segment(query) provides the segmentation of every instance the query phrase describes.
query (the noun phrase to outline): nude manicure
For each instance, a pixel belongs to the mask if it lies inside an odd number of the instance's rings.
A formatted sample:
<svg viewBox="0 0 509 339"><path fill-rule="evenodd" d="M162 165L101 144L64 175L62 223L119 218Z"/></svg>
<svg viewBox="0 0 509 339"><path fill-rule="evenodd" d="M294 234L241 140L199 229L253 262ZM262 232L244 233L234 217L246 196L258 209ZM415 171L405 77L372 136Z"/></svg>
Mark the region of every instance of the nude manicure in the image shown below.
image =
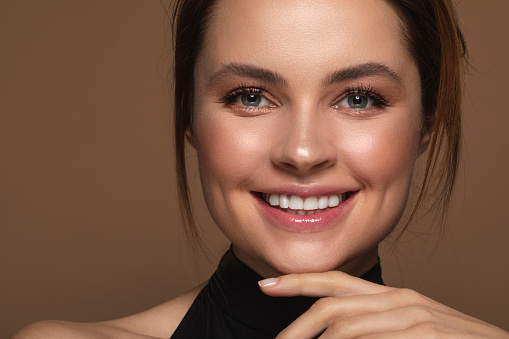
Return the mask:
<svg viewBox="0 0 509 339"><path fill-rule="evenodd" d="M262 287L266 287L273 286L278 283L279 279L280 278L268 278L270 279L265 279L258 282L259 286Z"/></svg>

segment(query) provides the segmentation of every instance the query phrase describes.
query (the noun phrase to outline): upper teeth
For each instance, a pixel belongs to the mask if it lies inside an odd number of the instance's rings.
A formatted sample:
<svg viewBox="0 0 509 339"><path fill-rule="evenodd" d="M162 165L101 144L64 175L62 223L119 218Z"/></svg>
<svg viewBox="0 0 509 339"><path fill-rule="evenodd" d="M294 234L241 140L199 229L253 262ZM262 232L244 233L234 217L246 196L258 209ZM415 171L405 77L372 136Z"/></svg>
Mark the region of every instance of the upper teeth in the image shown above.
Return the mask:
<svg viewBox="0 0 509 339"><path fill-rule="evenodd" d="M344 201L344 195L342 194L339 195L323 196L301 197L293 195L287 196L289 195L264 194L264 197L267 203L268 203L272 206L278 206L283 209L300 210L309 211L330 208L337 206Z"/></svg>

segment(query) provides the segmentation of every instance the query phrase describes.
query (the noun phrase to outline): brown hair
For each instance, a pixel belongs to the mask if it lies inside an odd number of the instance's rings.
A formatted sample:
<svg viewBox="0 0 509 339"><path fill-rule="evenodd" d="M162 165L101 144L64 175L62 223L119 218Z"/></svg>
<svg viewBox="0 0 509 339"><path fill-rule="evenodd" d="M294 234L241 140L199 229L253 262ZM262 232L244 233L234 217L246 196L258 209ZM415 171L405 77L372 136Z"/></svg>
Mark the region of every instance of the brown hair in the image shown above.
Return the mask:
<svg viewBox="0 0 509 339"><path fill-rule="evenodd" d="M186 134L191 125L193 114L194 82L194 67L204 39L206 25L214 4L215 0L175 0L172 18L172 25L174 48L173 85L175 118L174 122L175 166L177 178L177 186L181 217L188 243L197 248L203 248L203 244L195 225L189 192L189 184L187 178L186 153Z"/></svg>
<svg viewBox="0 0 509 339"><path fill-rule="evenodd" d="M427 205L426 213L436 209L443 225L454 185L460 153L461 121L462 62L466 55L466 49L451 0L384 0L394 8L400 18L403 34L408 50L417 63L421 80L423 119L433 119L434 129L430 142L424 174L417 199L403 230L407 227L422 207L427 196L434 197ZM202 243L194 221L190 199L187 176L185 147L187 130L191 127L193 114L193 100L194 86L193 79L194 67L204 39L206 27L215 4L216 0L175 0L173 10L174 66L173 70L174 82L174 108L175 112L174 129L174 139L176 151L176 170L179 198L183 222L188 240L194 247L201 247Z"/></svg>
<svg viewBox="0 0 509 339"><path fill-rule="evenodd" d="M427 206L424 210L425 214L436 210L442 228L445 223L446 214L453 190L458 166L461 148L461 104L464 61L468 58L465 41L459 27L452 0L430 0L426 1L404 0L386 0L397 12L402 23L404 37L409 51L416 61L419 70L421 82L423 117L428 120L433 118L433 132L429 145L428 155L418 196L406 223L397 238L399 238L415 217L425 202ZM426 201L427 196L432 199Z"/></svg>

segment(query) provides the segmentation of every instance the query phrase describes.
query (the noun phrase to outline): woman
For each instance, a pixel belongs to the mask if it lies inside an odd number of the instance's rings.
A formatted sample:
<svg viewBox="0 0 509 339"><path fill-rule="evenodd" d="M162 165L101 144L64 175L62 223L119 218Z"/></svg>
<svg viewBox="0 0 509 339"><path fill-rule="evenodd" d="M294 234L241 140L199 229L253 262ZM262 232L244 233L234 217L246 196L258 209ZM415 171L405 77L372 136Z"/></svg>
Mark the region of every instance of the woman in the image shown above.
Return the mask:
<svg viewBox="0 0 509 339"><path fill-rule="evenodd" d="M36 324L19 333L17 338L49 336L82 337L255 337L306 338L450 336L455 337L509 337L508 333L431 300L415 292L383 286L379 271L377 245L394 229L406 207L415 161L428 149L426 173L417 205L425 200L427 191L434 193L434 202L446 204L451 193L457 163L460 125L459 104L462 39L457 30L449 1L426 1L411 3L393 0L256 1L217 0L213 1L183 1L177 5L176 56L176 141L181 202L191 240L199 244L189 204L184 158L185 138L197 151L204 196L213 218L233 244L208 286L201 285L178 298L143 313L110 322L82 324L48 322Z"/></svg>

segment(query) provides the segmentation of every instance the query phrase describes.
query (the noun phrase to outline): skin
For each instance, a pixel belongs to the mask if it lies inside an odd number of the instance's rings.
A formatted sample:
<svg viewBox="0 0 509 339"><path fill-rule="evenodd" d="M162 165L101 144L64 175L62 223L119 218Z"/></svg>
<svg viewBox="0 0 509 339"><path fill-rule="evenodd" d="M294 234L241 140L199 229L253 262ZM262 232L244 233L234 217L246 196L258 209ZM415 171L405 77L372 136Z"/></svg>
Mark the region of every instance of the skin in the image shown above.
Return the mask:
<svg viewBox="0 0 509 339"><path fill-rule="evenodd" d="M253 7L249 2L222 0L215 10L202 51L195 66L195 117L189 139L197 150L204 195L213 218L232 242L235 254L257 272L266 277L292 273L260 282L262 292L277 297L302 295L323 298L280 334L277 338L319 338L398 337L505 337L507 333L438 303L413 291L376 285L344 273L358 275L374 264L378 244L395 226L405 207L415 160L426 148L432 128L431 122L424 122L421 111L420 79L416 64L405 48L397 15L385 2L378 0L311 1L261 0ZM328 227L315 231L281 229L265 214L252 192L279 193L304 192L313 187L347 187L358 192L347 209ZM359 85L363 88L371 88L386 99L387 105L353 110L347 102L345 88ZM374 63L385 66L390 72L334 82L326 82L339 70ZM225 94L238 94L237 86L262 89L257 107L246 106L246 94L224 101Z"/></svg>
<svg viewBox="0 0 509 339"><path fill-rule="evenodd" d="M242 1L221 1L210 24L208 37L195 67L195 117L189 139L197 149L204 196L214 220L233 243L236 255L261 275L267 277L288 273L321 272L337 269L356 275L362 274L375 263L377 245L394 227L404 210L415 160L426 147L431 132L423 124L420 103L420 86L418 69L402 43L398 19L390 7L381 1L313 1L311 7L309 1L263 1L252 7ZM329 228L319 232L295 232L281 229L262 212L252 192L296 192L324 188L338 191L347 188L358 192L352 204ZM352 110L345 102L347 88L360 86L374 90L389 102L388 106ZM264 89L261 96L268 99L259 107L223 103L220 99L240 85ZM386 67L392 73L361 76L353 79L328 83L331 74L346 69L360 69L362 65L375 63ZM274 73L281 81L275 82L225 70L225 64L261 69ZM307 22L297 26L295 22Z"/></svg>
<svg viewBox="0 0 509 339"><path fill-rule="evenodd" d="M507 332L451 309L413 291L377 285L357 278L376 262L378 243L395 227L405 206L415 160L426 148L432 129L432 121L424 121L421 115L419 77L416 65L404 46L398 19L391 7L381 0L277 0L240 1L221 0L214 12L195 70L195 117L188 138L198 153L204 195L212 216L232 242L237 256L264 277L278 277L259 282L263 293L276 297L303 295L322 298L280 334L277 338L396 338L400 337L509 338ZM36 323L22 330L13 338L168 338L173 333L202 287L202 285L179 297L147 311L124 318L105 322L85 324L51 321ZM291 229L278 227L266 214L252 192L283 193L346 189L357 192L346 208L319 229ZM372 89L385 100L385 105L374 105L361 109L353 109L348 104L346 88ZM245 107L239 94L229 101L223 99L239 86L263 89L260 108ZM331 75L347 68L358 76L345 81L345 74L331 82ZM359 77L360 69L371 71Z"/></svg>

